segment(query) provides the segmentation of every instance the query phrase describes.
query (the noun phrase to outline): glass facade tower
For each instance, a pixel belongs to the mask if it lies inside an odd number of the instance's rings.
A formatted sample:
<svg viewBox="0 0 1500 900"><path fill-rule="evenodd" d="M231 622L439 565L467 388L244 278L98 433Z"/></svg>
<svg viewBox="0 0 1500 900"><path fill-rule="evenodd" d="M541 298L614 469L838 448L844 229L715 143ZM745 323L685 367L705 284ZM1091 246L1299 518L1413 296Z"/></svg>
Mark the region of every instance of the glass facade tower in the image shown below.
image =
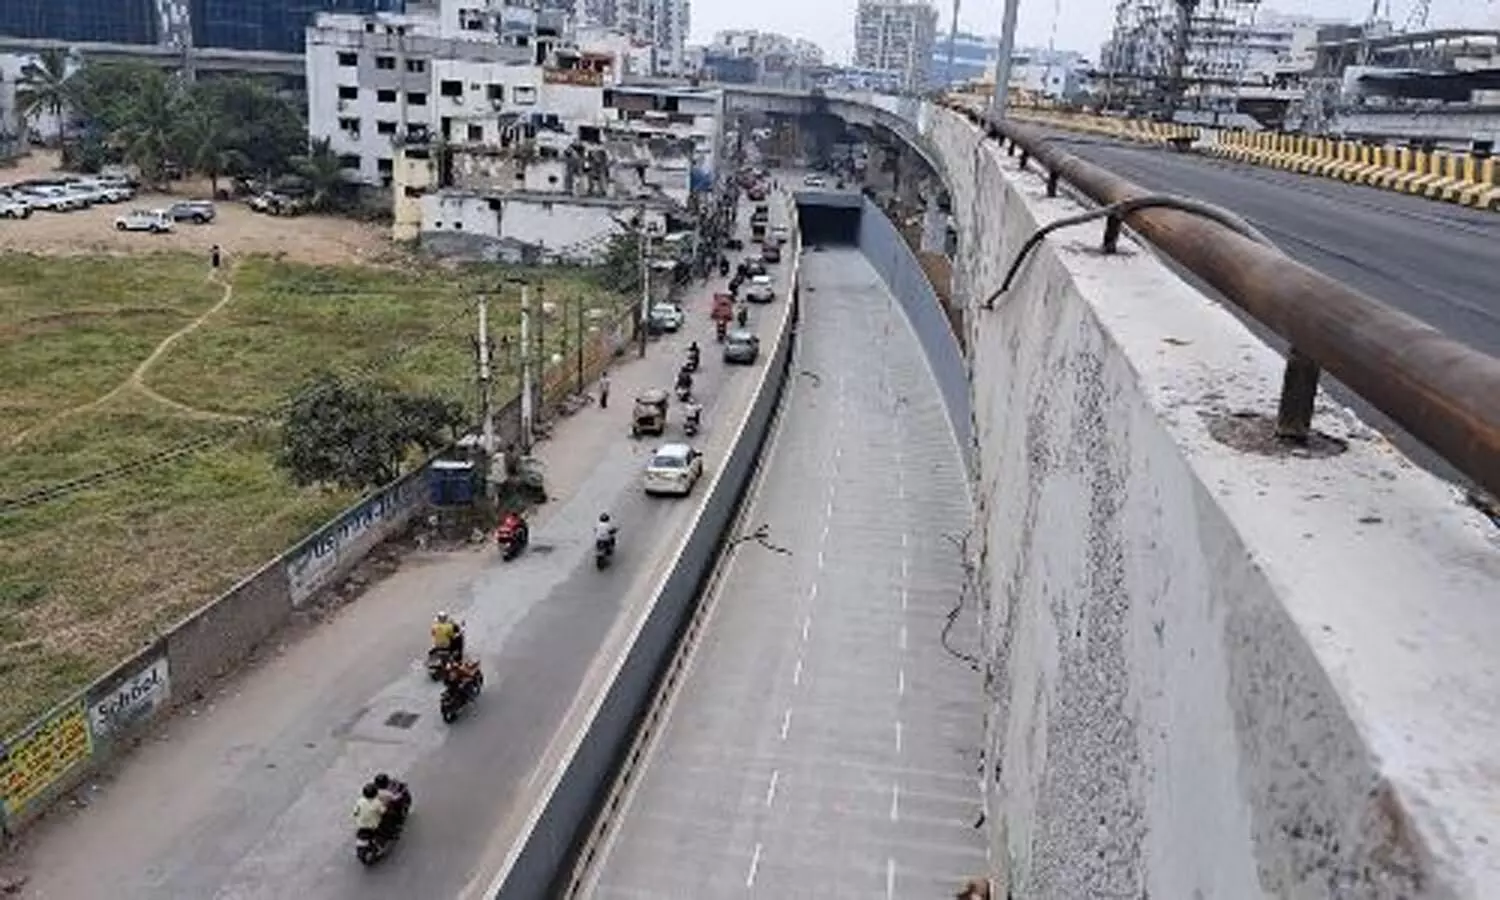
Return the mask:
<svg viewBox="0 0 1500 900"><path fill-rule="evenodd" d="M400 12L404 7L404 0L191 0L190 8L194 46L205 47L302 53L306 28L320 12L368 13L373 12Z"/></svg>
<svg viewBox="0 0 1500 900"><path fill-rule="evenodd" d="M84 42L157 43L157 29L156 0L0 0L0 35L13 37Z"/></svg>

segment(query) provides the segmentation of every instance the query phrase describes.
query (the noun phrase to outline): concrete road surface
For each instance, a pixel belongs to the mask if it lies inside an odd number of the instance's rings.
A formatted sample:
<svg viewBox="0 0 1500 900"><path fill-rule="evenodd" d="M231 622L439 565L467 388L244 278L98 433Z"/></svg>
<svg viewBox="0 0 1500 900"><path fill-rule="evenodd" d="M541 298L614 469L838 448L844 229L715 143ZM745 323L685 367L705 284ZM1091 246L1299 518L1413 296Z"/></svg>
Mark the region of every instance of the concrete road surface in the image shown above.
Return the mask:
<svg viewBox="0 0 1500 900"><path fill-rule="evenodd" d="M957 539L967 526L971 510L958 450L914 334L870 264L854 249L805 254L804 306L795 380L746 524L770 526L766 545L741 543L728 563L701 638L644 765L585 885L588 895L600 898L929 898L950 896L964 880L986 871L978 780L983 691L980 676L943 645L944 631L965 582ZM947 639L960 651L973 648L977 614L971 603L959 613Z"/></svg>
<svg viewBox="0 0 1500 900"><path fill-rule="evenodd" d="M516 819L553 737L569 727L570 708L620 617L647 601L702 498L654 501L640 493L640 471L654 442L629 440L630 399L638 387L668 387L690 337L704 348L700 388L706 429L698 441L710 467L723 458L751 394L753 369L724 367L714 349L706 285L688 302L685 332L656 343L645 361L616 367L608 411L593 406L562 422L541 453L563 477L562 498L544 508L534 525L531 549L516 561L502 564L492 549L446 554L416 554L400 571L300 640L272 652L275 658L165 726L111 778L81 793L87 808L62 812L30 835L17 863L29 880L24 896L60 900L208 900L218 898L405 900L470 896L483 887L508 848ZM439 690L423 668L429 618L440 607L467 620L469 651L482 659L488 679L484 694L466 716L448 727L438 717ZM351 809L360 786L379 769L409 780L416 797L411 822L394 854L368 871L353 857ZM591 524L607 508L623 528L616 563L604 572L594 570ZM674 405L668 439L681 421Z"/></svg>
<svg viewBox="0 0 1500 900"><path fill-rule="evenodd" d="M1291 257L1423 321L1457 339L1493 355L1500 355L1500 265L1495 264L1500 243L1500 215L1333 180L1052 132L1068 150L1148 189L1187 195L1231 209L1246 218Z"/></svg>

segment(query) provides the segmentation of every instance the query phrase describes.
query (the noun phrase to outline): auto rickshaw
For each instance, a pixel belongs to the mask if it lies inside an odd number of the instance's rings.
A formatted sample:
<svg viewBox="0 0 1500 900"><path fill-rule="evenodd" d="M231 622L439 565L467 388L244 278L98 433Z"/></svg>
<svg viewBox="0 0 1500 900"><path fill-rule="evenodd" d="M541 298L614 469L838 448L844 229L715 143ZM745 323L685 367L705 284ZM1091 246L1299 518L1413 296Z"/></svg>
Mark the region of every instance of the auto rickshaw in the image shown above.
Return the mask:
<svg viewBox="0 0 1500 900"><path fill-rule="evenodd" d="M631 436L636 439L645 434L660 436L666 431L667 408L669 400L667 392L659 389L649 389L638 395L635 400L632 415Z"/></svg>
<svg viewBox="0 0 1500 900"><path fill-rule="evenodd" d="M716 339L721 342L725 339L728 323L734 318L734 298L733 294L719 293L714 296L714 303L711 316L716 325Z"/></svg>

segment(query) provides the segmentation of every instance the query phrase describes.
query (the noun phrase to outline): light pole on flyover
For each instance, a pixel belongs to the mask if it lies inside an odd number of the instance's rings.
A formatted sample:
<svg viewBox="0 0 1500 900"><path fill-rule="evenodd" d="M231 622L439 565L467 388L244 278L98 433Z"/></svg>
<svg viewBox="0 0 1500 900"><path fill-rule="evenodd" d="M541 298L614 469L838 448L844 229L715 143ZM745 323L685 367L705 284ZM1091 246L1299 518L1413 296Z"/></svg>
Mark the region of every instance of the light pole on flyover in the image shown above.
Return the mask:
<svg viewBox="0 0 1500 900"><path fill-rule="evenodd" d="M990 105L990 114L992 119L1000 119L1005 117L1017 19L1019 0L1005 0L1000 40L998 45L994 89Z"/></svg>

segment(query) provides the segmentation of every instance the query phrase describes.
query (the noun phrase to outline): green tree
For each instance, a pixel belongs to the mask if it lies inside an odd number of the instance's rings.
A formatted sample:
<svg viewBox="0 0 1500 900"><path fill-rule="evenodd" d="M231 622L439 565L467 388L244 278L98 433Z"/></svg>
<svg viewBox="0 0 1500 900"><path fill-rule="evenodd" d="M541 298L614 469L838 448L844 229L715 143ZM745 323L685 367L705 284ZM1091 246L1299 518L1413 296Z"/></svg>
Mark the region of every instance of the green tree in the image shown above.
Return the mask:
<svg viewBox="0 0 1500 900"><path fill-rule="evenodd" d="M53 48L42 51L35 60L26 63L21 69L16 91L16 105L23 119L29 119L37 115L49 113L57 118L57 142L62 143L66 135L66 115L74 107L73 74L70 70L68 54L65 50Z"/></svg>
<svg viewBox="0 0 1500 900"><path fill-rule="evenodd" d="M617 293L625 293L638 290L641 283L641 242L638 229L630 227L616 232L610 237L603 264L598 270L598 278L603 287Z"/></svg>
<svg viewBox="0 0 1500 900"><path fill-rule="evenodd" d="M186 167L209 178L213 195L217 198L219 177L241 174L248 170L249 160L241 150L231 145L232 137L220 110L206 104L198 97L188 97L181 102L173 138L177 156Z"/></svg>
<svg viewBox="0 0 1500 900"><path fill-rule="evenodd" d="M293 160L306 151L306 126L298 106L263 82L248 78L223 78L199 82L191 89L194 103L214 112L222 131L224 148L235 151L247 171L267 176L287 173L294 168Z"/></svg>
<svg viewBox="0 0 1500 900"><path fill-rule="evenodd" d="M72 92L76 111L86 120L90 131L107 137L113 135L129 124L141 85L166 83L166 76L156 66L143 62L88 62L76 72L72 80Z"/></svg>
<svg viewBox="0 0 1500 900"><path fill-rule="evenodd" d="M414 449L427 454L451 443L464 423L461 406L451 401L430 395L403 393L390 386L373 382L344 380L333 374L320 374L293 397L282 427L282 445L276 461L298 485L328 484L350 489L368 489L388 484L401 474L403 463Z"/></svg>
<svg viewBox="0 0 1500 900"><path fill-rule="evenodd" d="M179 114L183 108L180 95L174 83L163 72L151 70L150 74L141 79L128 103L121 112L123 123L111 137L127 161L139 168L143 180L150 184L161 183L166 162L173 157L180 126Z"/></svg>
<svg viewBox="0 0 1500 900"><path fill-rule="evenodd" d="M307 181L310 192L309 205L313 210L322 211L334 208L343 202L349 188L340 160L333 150L329 139L323 138L314 141L306 154L296 160L296 171Z"/></svg>

